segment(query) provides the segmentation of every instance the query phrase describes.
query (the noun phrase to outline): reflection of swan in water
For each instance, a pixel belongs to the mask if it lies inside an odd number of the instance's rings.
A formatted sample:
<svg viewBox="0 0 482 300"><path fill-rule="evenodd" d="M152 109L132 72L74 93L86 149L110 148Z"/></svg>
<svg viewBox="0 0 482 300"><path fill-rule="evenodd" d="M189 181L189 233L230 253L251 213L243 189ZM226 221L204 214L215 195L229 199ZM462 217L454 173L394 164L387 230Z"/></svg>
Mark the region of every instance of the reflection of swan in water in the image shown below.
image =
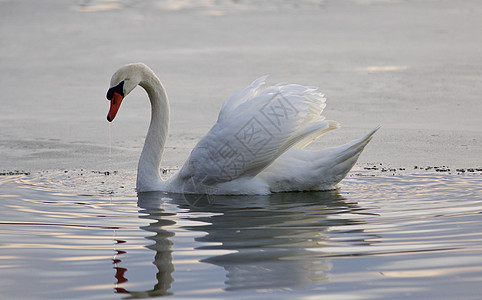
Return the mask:
<svg viewBox="0 0 482 300"><path fill-rule="evenodd" d="M153 240L154 244L149 245L146 247L156 252L153 263L157 269L156 277L157 283L152 290L144 291L129 291L121 287L116 287L116 293L130 294L131 297L138 298L163 296L172 295L169 291L174 280L172 274L174 271L174 266L172 262L172 252L171 248L173 244L169 239L175 234L164 229L165 226L169 226L176 223L171 220L167 220L162 218L173 214L164 211L161 207L160 197L155 199L158 201L141 201L142 197L139 197L140 218L151 219L155 221L146 226L142 226L141 229L155 234L146 236L146 239ZM128 280L122 276L127 270L124 268L119 276L119 268L115 266L116 272L116 278L118 283L122 283Z"/></svg>
<svg viewBox="0 0 482 300"><path fill-rule="evenodd" d="M352 224L358 221L341 217L340 213L349 213L359 209L356 204L348 203L337 191L309 193L285 193L269 195L247 196L228 196L168 194L159 192L139 193L138 200L141 213L147 214L140 217L156 220L155 222L141 228L149 232L154 232L155 236L148 236L156 243L148 247L156 251L154 263L158 270L156 277L158 282L152 290L145 292L128 292L134 297L167 295L173 281L172 243L170 239L174 234L163 227L173 225L173 221L164 219L170 214L161 208L164 199L171 198L172 202L191 213L188 221L200 221L203 225L183 226L184 229L206 233L203 237L196 239L198 245L197 250L210 250L214 253L224 252L229 254L212 256L202 261L223 267L227 271L226 290L293 288L299 286L320 283L329 280L328 271L332 268L328 258L308 249L324 247L329 241L326 231L331 227Z"/></svg>
<svg viewBox="0 0 482 300"><path fill-rule="evenodd" d="M337 191L305 193L282 193L269 196L241 197L233 198L206 196L182 195L192 211L216 213L212 216L195 218L194 220L204 222L205 226L194 226L188 229L203 231L208 233L196 241L219 245L213 246L202 246L197 249L232 250L232 253L208 258L203 261L224 267L227 272L226 288L230 290L287 288L324 282L329 280L328 272L332 266L327 258L314 253L307 249L323 247L328 241L326 232L330 226L351 224L356 221L341 218L330 219L328 216L356 209L356 205L346 203Z"/></svg>

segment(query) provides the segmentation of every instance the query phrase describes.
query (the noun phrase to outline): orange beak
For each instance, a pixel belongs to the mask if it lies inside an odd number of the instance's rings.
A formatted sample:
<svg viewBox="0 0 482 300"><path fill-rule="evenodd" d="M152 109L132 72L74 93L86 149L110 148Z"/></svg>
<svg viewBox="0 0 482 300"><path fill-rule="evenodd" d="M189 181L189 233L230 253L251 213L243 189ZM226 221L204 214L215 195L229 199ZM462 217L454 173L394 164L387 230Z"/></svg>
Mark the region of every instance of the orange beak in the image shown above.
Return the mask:
<svg viewBox="0 0 482 300"><path fill-rule="evenodd" d="M107 120L111 123L114 119L117 113L123 99L123 96L116 92L114 92L113 95L112 99L110 101L111 103L109 112L107 116Z"/></svg>

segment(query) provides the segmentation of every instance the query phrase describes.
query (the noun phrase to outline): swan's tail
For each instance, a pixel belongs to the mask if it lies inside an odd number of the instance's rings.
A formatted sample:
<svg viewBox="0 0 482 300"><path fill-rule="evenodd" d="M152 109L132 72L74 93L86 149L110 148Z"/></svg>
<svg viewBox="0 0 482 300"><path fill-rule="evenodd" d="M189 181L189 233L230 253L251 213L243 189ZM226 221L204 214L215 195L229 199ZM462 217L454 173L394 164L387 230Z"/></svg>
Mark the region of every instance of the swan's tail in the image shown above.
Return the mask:
<svg viewBox="0 0 482 300"><path fill-rule="evenodd" d="M320 151L312 151L301 149L291 149L286 152L259 176L264 178L268 183L272 192L278 192L298 190L328 190L335 189L337 184L345 177L354 165L360 155L375 133L380 127L378 126L366 135L341 146ZM293 168L293 165L302 166L299 168Z"/></svg>
<svg viewBox="0 0 482 300"><path fill-rule="evenodd" d="M318 168L320 176L320 189L328 189L335 188L336 184L340 182L345 177L355 164L358 158L375 133L380 127L380 125L366 135L360 138L338 147L324 150L319 153L319 158L315 162L316 168Z"/></svg>

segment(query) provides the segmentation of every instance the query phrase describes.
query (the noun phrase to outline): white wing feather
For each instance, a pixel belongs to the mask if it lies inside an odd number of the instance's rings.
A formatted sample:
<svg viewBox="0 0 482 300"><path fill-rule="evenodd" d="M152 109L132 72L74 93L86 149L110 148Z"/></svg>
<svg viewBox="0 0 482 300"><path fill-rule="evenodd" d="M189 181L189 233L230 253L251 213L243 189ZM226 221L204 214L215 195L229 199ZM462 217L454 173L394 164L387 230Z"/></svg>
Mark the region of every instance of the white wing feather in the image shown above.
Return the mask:
<svg viewBox="0 0 482 300"><path fill-rule="evenodd" d="M255 176L269 165L278 157L292 147L303 148L322 134L339 126L336 122L325 121L321 114L326 104L323 94L319 93L316 88L293 84L272 86L262 89L266 75L254 81L251 85L237 93L224 103L216 123L212 128L201 140L194 149L179 174L183 181L189 180L195 183L209 186L243 177Z"/></svg>

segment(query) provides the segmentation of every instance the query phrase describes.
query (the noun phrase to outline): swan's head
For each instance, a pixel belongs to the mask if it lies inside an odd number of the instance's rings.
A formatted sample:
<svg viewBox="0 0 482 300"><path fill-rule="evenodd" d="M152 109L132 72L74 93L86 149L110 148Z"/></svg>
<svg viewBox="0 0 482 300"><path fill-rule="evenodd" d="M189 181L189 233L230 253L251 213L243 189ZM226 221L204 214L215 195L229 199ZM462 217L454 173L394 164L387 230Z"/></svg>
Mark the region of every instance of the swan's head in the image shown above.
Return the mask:
<svg viewBox="0 0 482 300"><path fill-rule="evenodd" d="M107 116L107 121L112 122L115 117L123 99L140 83L142 79L143 69L148 68L143 64L139 63L137 64L129 64L122 67L116 71L113 75L111 79L110 87L107 93L106 97L111 103L109 112Z"/></svg>

